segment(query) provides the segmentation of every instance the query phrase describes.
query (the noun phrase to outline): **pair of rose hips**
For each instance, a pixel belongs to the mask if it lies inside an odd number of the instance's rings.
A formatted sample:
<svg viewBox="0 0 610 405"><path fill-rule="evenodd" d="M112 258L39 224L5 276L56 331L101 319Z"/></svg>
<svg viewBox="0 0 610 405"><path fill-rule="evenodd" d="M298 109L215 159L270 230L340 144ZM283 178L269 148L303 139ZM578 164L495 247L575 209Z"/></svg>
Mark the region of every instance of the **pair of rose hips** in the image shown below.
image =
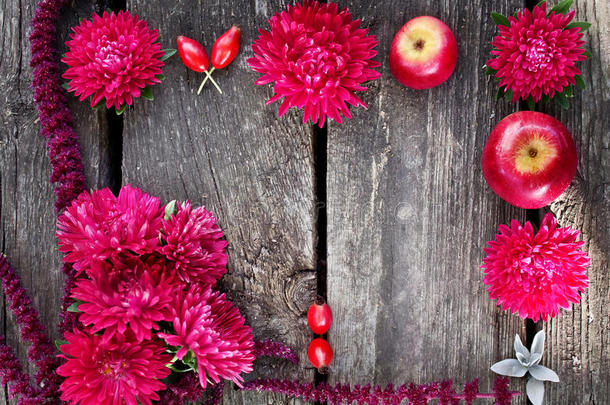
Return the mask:
<svg viewBox="0 0 610 405"><path fill-rule="evenodd" d="M332 312L329 306L322 297L317 297L316 301L309 308L307 316L309 326L314 333L320 335L327 333L330 328L332 321ZM320 337L314 339L310 344L308 350L308 358L312 365L322 374L328 373L328 368L333 358L333 352L329 343L324 338Z"/></svg>
<svg viewBox="0 0 610 405"><path fill-rule="evenodd" d="M186 67L196 72L204 72L206 76L198 90L197 94L199 94L207 80L210 80L222 95L222 91L211 75L214 70L223 68L230 64L237 55L239 51L239 47L241 32L239 27L234 26L216 40L213 46L211 55L212 67L208 72L210 62L206 51L202 44L190 38L183 36L178 36L177 39L179 56Z"/></svg>

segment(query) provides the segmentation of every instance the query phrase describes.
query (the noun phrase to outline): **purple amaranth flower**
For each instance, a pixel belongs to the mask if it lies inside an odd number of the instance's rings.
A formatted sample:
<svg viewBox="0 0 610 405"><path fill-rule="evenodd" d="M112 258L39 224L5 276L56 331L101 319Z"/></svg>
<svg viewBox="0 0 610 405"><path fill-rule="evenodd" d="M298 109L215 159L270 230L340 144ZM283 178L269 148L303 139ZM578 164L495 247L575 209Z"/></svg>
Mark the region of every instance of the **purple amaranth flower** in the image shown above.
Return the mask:
<svg viewBox="0 0 610 405"><path fill-rule="evenodd" d="M16 322L19 326L22 339L31 344L28 354L28 359L37 366L36 383L44 386L42 395L47 398L54 398L58 397L59 377L54 372L58 365L54 352L54 347L47 334L45 326L40 322L37 311L32 306L32 301L23 287L18 276L4 255L0 254L0 276L9 307L15 315ZM8 367L3 362L0 367Z"/></svg>
<svg viewBox="0 0 610 405"><path fill-rule="evenodd" d="M176 381L168 386L166 390L160 393L160 398L159 403L166 405L182 405L187 401L198 401L203 396L205 389L200 385L198 377L195 373L183 373L181 377ZM219 384L224 384L222 380Z"/></svg>
<svg viewBox="0 0 610 405"><path fill-rule="evenodd" d="M56 61L56 23L62 6L66 0L40 1L34 18L32 22L33 29L30 38L32 59L31 64L33 75L32 87L34 91L34 99L37 105L40 119L41 133L46 139L52 166L51 182L56 183L55 191L57 198L55 206L57 211L62 210L85 189L85 179L78 141L78 137L73 127L72 117L66 102L66 94L60 86L60 76L59 67Z"/></svg>
<svg viewBox="0 0 610 405"><path fill-rule="evenodd" d="M219 383L212 386L210 390L210 394L208 398L203 404L204 405L219 405L223 399L224 389L225 382L222 379Z"/></svg>
<svg viewBox="0 0 610 405"><path fill-rule="evenodd" d="M451 381L419 385L415 384L405 385L395 388L390 383L384 390L379 386L372 387L368 385L364 387L357 385L352 388L346 384L339 384L332 386L325 383L315 386L311 383L303 383L299 381L294 381L271 379L263 379L253 380L245 383L242 389L249 391L268 391L306 400L324 402L331 404L350 404L355 403L359 405L388 403L397 404L406 399L412 405L424 405L437 398L442 403L456 403L462 400L471 405L474 399L487 398L496 399L496 405L509 405L513 397L520 395L520 393L508 390L508 378L497 378L494 384L494 393L479 393L477 381L465 385L464 393L457 393L453 390Z"/></svg>
<svg viewBox="0 0 610 405"><path fill-rule="evenodd" d="M256 358L264 356L269 357L280 358L288 360L294 364L299 364L299 359L298 354L289 347L280 342L276 342L271 340L265 340L263 341L255 341L254 348L254 354Z"/></svg>
<svg viewBox="0 0 610 405"><path fill-rule="evenodd" d="M44 401L44 399L39 391L33 388L30 382L29 376L23 372L23 368L11 347L6 346L4 336L0 335L0 375L2 385L9 384L9 398L14 398L19 397L19 405L38 405Z"/></svg>

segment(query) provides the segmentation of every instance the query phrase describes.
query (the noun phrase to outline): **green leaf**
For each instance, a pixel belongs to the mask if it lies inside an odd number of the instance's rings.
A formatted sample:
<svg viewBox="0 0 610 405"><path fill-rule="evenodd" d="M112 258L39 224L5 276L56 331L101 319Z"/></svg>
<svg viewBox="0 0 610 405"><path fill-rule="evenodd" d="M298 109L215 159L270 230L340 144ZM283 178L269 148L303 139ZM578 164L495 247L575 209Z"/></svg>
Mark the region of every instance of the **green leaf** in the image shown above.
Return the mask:
<svg viewBox="0 0 610 405"><path fill-rule="evenodd" d="M56 348L61 352L60 346L68 343L68 341L64 340L58 340L60 339L56 340L55 341L54 343Z"/></svg>
<svg viewBox="0 0 610 405"><path fill-rule="evenodd" d="M68 312L72 312L76 313L81 312L78 308L79 305L83 304L83 301L79 301L77 300L68 307L67 310Z"/></svg>
<svg viewBox="0 0 610 405"><path fill-rule="evenodd" d="M496 74L496 70L493 69L487 66L485 66L485 71L486 75L494 75Z"/></svg>
<svg viewBox="0 0 610 405"><path fill-rule="evenodd" d="M529 109L531 111L535 111L536 104L531 96L529 96L526 101Z"/></svg>
<svg viewBox="0 0 610 405"><path fill-rule="evenodd" d="M575 78L576 86L583 90L586 89L586 85L581 75L576 75Z"/></svg>
<svg viewBox="0 0 610 405"><path fill-rule="evenodd" d="M168 368L173 371L179 373L183 373L191 371L198 371L195 369L191 368L185 369L181 369L177 368L172 365L167 365Z"/></svg>
<svg viewBox="0 0 610 405"><path fill-rule="evenodd" d="M147 86L141 90L141 96L145 99L153 101L154 99L153 91L151 86Z"/></svg>
<svg viewBox="0 0 610 405"><path fill-rule="evenodd" d="M505 92L505 88L503 87L499 87L497 92L496 95L496 99L498 100L502 98L504 96Z"/></svg>
<svg viewBox="0 0 610 405"><path fill-rule="evenodd" d="M122 115L125 111L127 107L127 105L125 102L118 110L115 108L116 115Z"/></svg>
<svg viewBox="0 0 610 405"><path fill-rule="evenodd" d="M573 97L573 86L571 85L569 85L565 87L563 93L567 96L565 97L569 98Z"/></svg>
<svg viewBox="0 0 610 405"><path fill-rule="evenodd" d="M156 76L158 79L162 81L165 80L166 77L164 76L166 75L160 74Z"/></svg>
<svg viewBox="0 0 610 405"><path fill-rule="evenodd" d="M592 55L589 50L585 49L584 55L589 59L592 59Z"/></svg>
<svg viewBox="0 0 610 405"><path fill-rule="evenodd" d="M550 98L547 94L545 94L543 95L541 100L546 104L548 104L549 103L551 99Z"/></svg>
<svg viewBox="0 0 610 405"><path fill-rule="evenodd" d="M569 29L579 27L581 32L584 32L589 29L592 25L591 23L584 21L574 21L576 22L572 22L565 27L565 29Z"/></svg>
<svg viewBox="0 0 610 405"><path fill-rule="evenodd" d="M511 102L512 102L513 93L512 89L510 89L505 93L504 97L506 101Z"/></svg>
<svg viewBox="0 0 610 405"><path fill-rule="evenodd" d="M70 84L69 82L65 82L61 84L61 87L67 91L69 91Z"/></svg>
<svg viewBox="0 0 610 405"><path fill-rule="evenodd" d="M98 110L99 109L104 108L105 104L105 98L103 97L99 102L92 107L94 110Z"/></svg>
<svg viewBox="0 0 610 405"><path fill-rule="evenodd" d="M511 26L510 25L510 23L507 17L502 14L494 12L491 12L491 17L496 24L497 25Z"/></svg>
<svg viewBox="0 0 610 405"><path fill-rule="evenodd" d="M177 213L177 200L172 200L165 206L164 213L164 219L167 220L171 219L171 217Z"/></svg>
<svg viewBox="0 0 610 405"><path fill-rule="evenodd" d="M573 3L573 0L563 0L555 6L550 10L549 9L549 13L554 11L555 13L562 14L566 14L570 9Z"/></svg>
<svg viewBox="0 0 610 405"><path fill-rule="evenodd" d="M562 108L567 110L569 106L569 104L565 94L563 93L556 93L555 97L554 98L555 102L561 106Z"/></svg>
<svg viewBox="0 0 610 405"><path fill-rule="evenodd" d="M536 7L541 6L548 1L544 0L543 0L541 1L537 4L536 3Z"/></svg>
<svg viewBox="0 0 610 405"><path fill-rule="evenodd" d="M175 49L171 49L163 49L164 55L159 59L162 61L164 61L168 59L175 54L176 54L177 50Z"/></svg>

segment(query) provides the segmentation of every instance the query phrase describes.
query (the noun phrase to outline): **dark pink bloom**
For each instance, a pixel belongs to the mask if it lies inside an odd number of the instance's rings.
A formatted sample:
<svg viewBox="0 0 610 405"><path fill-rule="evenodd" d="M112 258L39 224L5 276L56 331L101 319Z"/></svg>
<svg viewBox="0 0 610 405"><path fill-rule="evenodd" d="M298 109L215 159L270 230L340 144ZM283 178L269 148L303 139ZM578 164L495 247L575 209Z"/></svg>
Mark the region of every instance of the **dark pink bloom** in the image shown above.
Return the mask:
<svg viewBox="0 0 610 405"><path fill-rule="evenodd" d="M496 240L489 242L489 247L484 249L487 254L482 267L485 271L484 283L489 286L488 290L491 299L497 299L503 310L507 309L523 318L530 318L536 322L541 316L544 321L557 315L560 308L570 309L570 302L579 303L580 293L588 287L587 268L590 264L590 258L581 249L584 241L576 241L580 231L569 228L558 228L556 220L552 213L547 213L544 218L536 235L530 222L526 222L524 226L514 219L511 223L511 227L500 225Z"/></svg>
<svg viewBox="0 0 610 405"><path fill-rule="evenodd" d="M166 366L171 360L171 356L165 353L165 348L161 341L138 341L132 333L118 334L106 342L101 336L76 330L72 333L68 332L64 335L68 343L61 345L62 356L68 361L57 369L57 373L67 379L61 384L62 395L60 399L81 405L98 405L102 404L115 405L150 405L159 399L157 392L166 388L160 380L168 376L171 372Z"/></svg>
<svg viewBox="0 0 610 405"><path fill-rule="evenodd" d="M111 259L120 261L121 257L136 254L144 254L153 252L158 244L158 238L162 220L162 209L158 198L152 197L138 189L127 185L121 189L118 198L108 189L82 193L64 212L59 218L57 235L61 252L67 253L63 261L74 263L74 267L80 272L92 263Z"/></svg>
<svg viewBox="0 0 610 405"><path fill-rule="evenodd" d="M363 101L355 95L355 91L363 91L367 89L363 83L380 77L380 73L371 68L381 66L379 62L371 60L378 52L372 49L378 45L375 35L367 35L369 30L360 28L360 20L353 20L347 8L339 11L336 3L322 3L306 0L301 4L289 5L286 11L278 13L269 20L270 31L259 30L260 36L252 45L255 56L247 60L253 70L263 74L255 83L261 85L274 82L274 96L266 103L269 104L284 98L279 110L280 117L291 107L304 108L303 123L310 119L322 127L327 116L341 124L341 114L350 119L351 114L347 104L366 107Z"/></svg>
<svg viewBox="0 0 610 405"><path fill-rule="evenodd" d="M531 95L535 102L539 101L543 94L553 98L556 92L561 93L568 84L575 84L575 76L582 74L574 63L585 60L581 28L564 29L573 18L576 12L572 11L566 15L553 12L546 16L546 2L530 11L526 9L516 17L508 16L510 26L498 25L499 35L495 37L492 44L495 48L491 53L496 57L487 61L487 66L495 70L497 76L500 80L499 87L506 86L506 90L512 90L512 101L525 100Z"/></svg>
<svg viewBox="0 0 610 405"><path fill-rule="evenodd" d="M208 377L216 383L222 378L233 381L240 386L243 379L240 374L252 371L252 364L254 359L253 350L254 343L250 327L245 325L245 319L224 295L213 291L209 287L204 290L194 287L187 292L176 296L173 308L174 314L174 334L158 333L170 346L180 347L176 354L179 359L183 359L189 350L196 356L199 378L202 387L206 387Z"/></svg>
<svg viewBox="0 0 610 405"><path fill-rule="evenodd" d="M187 283L193 282L214 285L226 272L227 255L225 251L228 242L222 239L224 235L213 214L202 207L192 210L191 203L187 201L182 204L176 203L177 212L168 220L163 221L162 230L163 243L159 246L158 251L175 264L176 270L181 279Z"/></svg>
<svg viewBox="0 0 610 405"><path fill-rule="evenodd" d="M161 68L164 64L160 59L164 54L158 41L159 37L158 31L149 29L147 22L125 11L121 11L117 14L104 12L102 16L94 13L91 20L83 20L79 26L74 27L67 45L69 49L62 61L69 66L63 77L70 80L69 90L74 91L81 101L92 95L91 107L103 101L108 109L113 106L118 110L124 104L131 105L134 98L139 97L143 88L161 82L158 76L162 74Z"/></svg>
<svg viewBox="0 0 610 405"><path fill-rule="evenodd" d="M77 307L81 313L79 319L84 325L92 325L90 329L93 334L104 329L104 339L107 340L116 334L124 334L128 329L132 331L137 340L151 339L151 329L158 329L157 322L172 319L170 307L179 288L167 274L163 265L153 266L141 263L132 268L124 267L114 268L106 262L92 263L91 268L87 269L87 275L91 278L84 278L77 280L71 294L73 299L84 302Z"/></svg>

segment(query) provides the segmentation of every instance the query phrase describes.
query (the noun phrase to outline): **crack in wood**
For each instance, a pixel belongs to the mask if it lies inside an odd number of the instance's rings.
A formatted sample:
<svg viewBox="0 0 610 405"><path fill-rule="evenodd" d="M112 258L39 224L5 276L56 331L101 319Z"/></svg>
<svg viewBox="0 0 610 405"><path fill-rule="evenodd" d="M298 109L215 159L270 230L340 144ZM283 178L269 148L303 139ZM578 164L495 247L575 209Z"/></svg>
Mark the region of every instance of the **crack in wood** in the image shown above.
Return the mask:
<svg viewBox="0 0 610 405"><path fill-rule="evenodd" d="M327 259L328 255L327 244L327 153L327 145L328 141L326 124L321 128L314 124L312 138L313 169L314 173L315 222L316 236L314 255L316 270L317 294L327 300ZM327 376L315 371L314 384L318 385L327 381Z"/></svg>

